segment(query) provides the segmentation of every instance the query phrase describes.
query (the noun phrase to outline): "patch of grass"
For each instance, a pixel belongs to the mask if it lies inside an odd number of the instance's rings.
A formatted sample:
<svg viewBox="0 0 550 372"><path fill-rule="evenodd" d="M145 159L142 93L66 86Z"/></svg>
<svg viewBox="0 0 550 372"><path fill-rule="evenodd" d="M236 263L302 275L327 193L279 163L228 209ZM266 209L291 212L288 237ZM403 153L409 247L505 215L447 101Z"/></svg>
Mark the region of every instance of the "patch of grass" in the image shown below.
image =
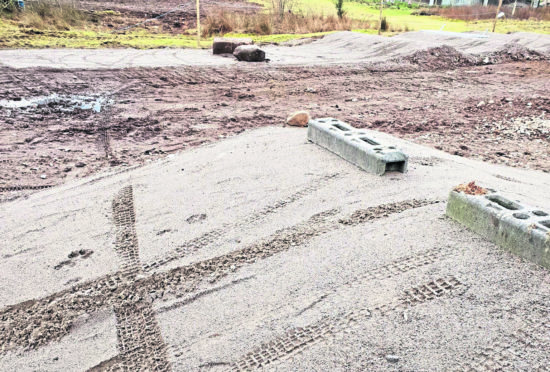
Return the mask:
<svg viewBox="0 0 550 372"><path fill-rule="evenodd" d="M333 33L334 32L320 32L316 33L294 34L284 34L262 35L249 34L237 33L229 33L224 36L231 37L237 37L250 38L257 44L277 44L299 39L308 38L317 38Z"/></svg>
<svg viewBox="0 0 550 372"><path fill-rule="evenodd" d="M474 31L481 32L492 29L492 19L480 20L465 20L446 18L442 16L423 16L415 15L412 13L418 11L413 7L399 6L384 7L384 15L390 25L390 30L408 30L412 31L421 30L438 30L442 28L447 31L458 32ZM531 19L526 20L510 19L499 20L496 29L496 33L523 32L532 32L550 34L550 21ZM378 25L379 17L378 2L368 1L359 2L348 1L343 4L346 16L352 19L356 19ZM310 13L326 15L337 15L333 0L296 0L294 3L293 12ZM251 0L269 8L270 0ZM465 7L454 7L456 9ZM518 14L519 7L515 13Z"/></svg>
<svg viewBox="0 0 550 372"><path fill-rule="evenodd" d="M429 12L446 18L466 20L468 21L486 19L494 19L497 12L497 6L487 6L487 7L479 5L480 6L458 7L447 7L430 9ZM550 7L537 8L525 7L516 9L513 18L512 13L513 8L511 6L501 7L501 12L505 12L507 19L523 20L550 21Z"/></svg>
<svg viewBox="0 0 550 372"><path fill-rule="evenodd" d="M167 47L178 48L197 48L196 37L192 35L153 34L143 30L139 30L123 34L116 34L91 30L72 30L68 31L48 30L42 30L20 27L15 23L0 20L0 48L83 48L87 49L104 48L118 48L123 47L141 49L163 48ZM257 44L281 43L297 39L322 36L328 34L326 31L321 33L261 35L239 34L231 34L227 36L244 37L251 37ZM201 41L201 48L210 48L214 38L206 38Z"/></svg>

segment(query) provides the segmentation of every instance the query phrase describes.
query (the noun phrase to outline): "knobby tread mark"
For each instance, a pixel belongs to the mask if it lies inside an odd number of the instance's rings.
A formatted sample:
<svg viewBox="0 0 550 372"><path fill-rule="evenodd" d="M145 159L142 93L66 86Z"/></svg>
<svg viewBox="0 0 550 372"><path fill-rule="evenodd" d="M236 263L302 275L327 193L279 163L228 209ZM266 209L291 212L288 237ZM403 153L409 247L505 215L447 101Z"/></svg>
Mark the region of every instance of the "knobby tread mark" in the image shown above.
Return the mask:
<svg viewBox="0 0 550 372"><path fill-rule="evenodd" d="M0 192L10 192L28 190L41 190L50 188L56 186L54 185L19 185L15 186L1 186L0 188Z"/></svg>
<svg viewBox="0 0 550 372"><path fill-rule="evenodd" d="M344 226L334 218L340 211L333 209L314 215L309 219L294 226L277 231L268 238L238 250L213 258L134 280L139 261L137 254L137 241L135 237L135 218L133 204L128 203L133 198L131 188L125 188L118 194L113 203L114 218L117 231L117 250L125 259L126 268L117 273L105 276L90 282L80 284L68 289L38 300L33 300L0 309L0 328L7 337L0 338L0 355L16 347L37 347L59 339L68 334L71 326L78 316L100 310L117 303L129 293L144 291L152 297L161 298L174 292L181 294L194 292L203 280L213 283L245 266L249 265L305 243L316 237ZM364 222L388 217L389 215L426 204L422 201L415 203L405 201L368 208L361 213L371 216ZM52 313L57 317L51 318Z"/></svg>
<svg viewBox="0 0 550 372"><path fill-rule="evenodd" d="M331 295L335 294L341 288L345 286L347 288L356 288L363 284L366 281L387 279L416 269L425 266L429 265L445 257L449 256L455 251L445 248L434 248L412 255L399 258L389 263L372 269L365 272L359 276L338 286L329 292L324 293L321 297L313 302L317 303ZM308 309L303 309L298 315L299 315ZM314 307L310 305L309 308Z"/></svg>
<svg viewBox="0 0 550 372"><path fill-rule="evenodd" d="M110 371L135 371L139 370L170 371L171 365L168 358L168 354L147 289L139 286L134 286L133 290L122 291L112 302L116 320L117 337L120 356L105 370ZM122 275L131 282L141 270L137 235L135 225L136 221L132 186L126 186L113 198L113 218L116 230L116 238L115 251L122 262Z"/></svg>
<svg viewBox="0 0 550 372"><path fill-rule="evenodd" d="M171 371L171 366L168 356L168 350L161 335L161 331L152 307L152 303L143 298L134 303L126 303L114 306L114 310L117 321L117 330L118 348L120 353L120 357L118 363L114 363L107 371L136 371L140 370L159 371Z"/></svg>
<svg viewBox="0 0 550 372"><path fill-rule="evenodd" d="M108 128L104 128L100 133L100 141L103 149L105 153L105 156L107 160L113 158L112 150L111 145L111 139Z"/></svg>
<svg viewBox="0 0 550 372"><path fill-rule="evenodd" d="M308 195L312 192L326 186L331 181L339 177L339 172L321 177L313 182L312 184L289 196L263 208L256 212L235 223L226 223L220 228L214 229L177 247L171 252L161 258L157 258L153 262L144 265L143 270L148 272L193 253L214 243L225 235L227 230L254 226L269 215L275 213L279 210L299 200Z"/></svg>
<svg viewBox="0 0 550 372"><path fill-rule="evenodd" d="M122 272L129 276L134 277L141 271L141 266L139 258L139 249L136 229L135 226L135 214L133 198L133 190L131 186L127 186L121 190L112 202L113 218L116 230L116 235L115 250L122 262Z"/></svg>
<svg viewBox="0 0 550 372"><path fill-rule="evenodd" d="M454 276L439 278L430 282L406 291L404 296L396 301L381 305L372 309L364 308L347 313L335 318L325 318L308 326L293 329L281 336L267 343L263 344L253 351L247 354L235 362L228 371L251 371L280 360L285 359L300 351L314 344L343 331L355 323L370 318L373 314L378 313L383 315L390 311L405 308L429 301L442 296L463 285ZM424 293L427 295L415 297L415 301L410 301L410 292Z"/></svg>

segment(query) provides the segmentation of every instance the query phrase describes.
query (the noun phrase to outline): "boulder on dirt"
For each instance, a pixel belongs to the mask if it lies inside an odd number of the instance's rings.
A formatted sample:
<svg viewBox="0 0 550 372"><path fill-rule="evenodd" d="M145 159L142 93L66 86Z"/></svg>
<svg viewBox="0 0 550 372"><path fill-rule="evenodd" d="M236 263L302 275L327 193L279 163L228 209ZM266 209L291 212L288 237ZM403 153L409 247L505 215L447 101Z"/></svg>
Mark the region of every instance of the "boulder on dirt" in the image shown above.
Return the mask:
<svg viewBox="0 0 550 372"><path fill-rule="evenodd" d="M213 54L232 54L237 47L244 45L252 45L253 43L252 39L248 38L215 38L213 44Z"/></svg>
<svg viewBox="0 0 550 372"><path fill-rule="evenodd" d="M303 127L307 126L311 118L309 113L306 111L300 111L290 115L287 119L287 124L291 126L294 126Z"/></svg>
<svg viewBox="0 0 550 372"><path fill-rule="evenodd" d="M261 62L265 61L265 52L257 46L253 45L243 45L236 48L233 54L239 61L254 62Z"/></svg>

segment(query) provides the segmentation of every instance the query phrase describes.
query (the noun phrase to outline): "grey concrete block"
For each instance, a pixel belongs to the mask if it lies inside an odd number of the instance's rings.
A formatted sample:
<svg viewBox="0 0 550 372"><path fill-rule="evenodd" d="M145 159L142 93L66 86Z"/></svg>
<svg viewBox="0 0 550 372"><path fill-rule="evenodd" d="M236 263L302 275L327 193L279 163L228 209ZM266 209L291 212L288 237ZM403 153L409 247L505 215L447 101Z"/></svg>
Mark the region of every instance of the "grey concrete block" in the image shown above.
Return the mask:
<svg viewBox="0 0 550 372"><path fill-rule="evenodd" d="M367 171L378 175L382 175L389 171L406 172L408 164L408 156L394 146L390 145L385 145L362 130L353 127L337 119L329 118L311 120L308 125L308 139L314 143L329 150L350 162Z"/></svg>
<svg viewBox="0 0 550 372"><path fill-rule="evenodd" d="M510 199L493 190L489 190L488 195L469 195L455 191L450 192L447 208L447 215L506 250L544 267L550 269L550 211L543 211Z"/></svg>
<svg viewBox="0 0 550 372"><path fill-rule="evenodd" d="M253 40L249 38L214 38L213 45L213 54L233 54L236 48L243 45L253 45Z"/></svg>

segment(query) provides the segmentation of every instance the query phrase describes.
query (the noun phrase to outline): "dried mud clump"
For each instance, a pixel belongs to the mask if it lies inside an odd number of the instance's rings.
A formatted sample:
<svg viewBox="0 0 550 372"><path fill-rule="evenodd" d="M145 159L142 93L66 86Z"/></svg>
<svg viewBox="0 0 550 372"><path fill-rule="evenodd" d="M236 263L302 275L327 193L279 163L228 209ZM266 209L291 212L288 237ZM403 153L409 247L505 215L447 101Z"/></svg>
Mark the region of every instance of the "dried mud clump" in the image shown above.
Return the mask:
<svg viewBox="0 0 550 372"><path fill-rule="evenodd" d="M404 58L402 62L407 62L414 65L418 65L423 69L427 70L455 68L476 65L477 62L475 58L460 52L454 48L446 45L427 49L426 50L418 51L409 56Z"/></svg>
<svg viewBox="0 0 550 372"><path fill-rule="evenodd" d="M488 190L479 186L475 184L475 181L473 181L467 184L462 184L454 188L454 191L459 192L461 192L470 195L484 195L488 193Z"/></svg>
<svg viewBox="0 0 550 372"><path fill-rule="evenodd" d="M517 61L533 61L546 60L550 59L550 56L543 54L516 43L505 44L502 49L489 54L481 58L480 64L493 64L510 62Z"/></svg>

